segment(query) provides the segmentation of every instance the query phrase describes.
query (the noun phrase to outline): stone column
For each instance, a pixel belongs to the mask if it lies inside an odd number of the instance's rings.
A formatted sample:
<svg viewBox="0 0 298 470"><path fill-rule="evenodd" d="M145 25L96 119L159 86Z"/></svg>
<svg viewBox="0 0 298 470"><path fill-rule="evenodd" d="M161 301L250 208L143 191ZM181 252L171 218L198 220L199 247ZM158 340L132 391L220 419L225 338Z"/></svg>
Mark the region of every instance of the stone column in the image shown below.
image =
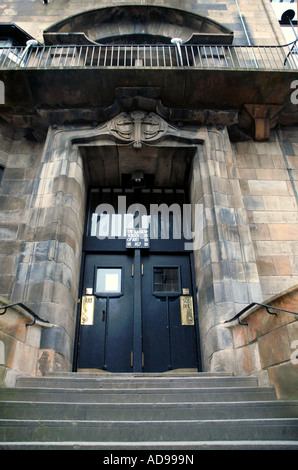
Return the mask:
<svg viewBox="0 0 298 470"><path fill-rule="evenodd" d="M38 177L36 181L32 197L29 222L26 232L26 236L22 248L14 292L14 298L20 299L29 306L42 318L47 320L56 325L43 331L41 339L41 347L37 373L42 374L50 370L71 370L75 331L82 244L85 210L85 186L82 160L78 150L72 147L71 141L68 137L69 131L50 128L45 145Z"/></svg>
<svg viewBox="0 0 298 470"><path fill-rule="evenodd" d="M262 297L254 251L238 178L232 150L226 129L219 131L214 128L200 130L199 136L205 142L198 150L193 162L191 187L190 192L192 205L199 204L202 209L201 216L196 228L200 233L196 234L199 242L194 251L198 304L203 370L232 372L237 370L235 360L232 335L228 328L224 325L224 321L229 319L246 305L254 301L260 302Z"/></svg>

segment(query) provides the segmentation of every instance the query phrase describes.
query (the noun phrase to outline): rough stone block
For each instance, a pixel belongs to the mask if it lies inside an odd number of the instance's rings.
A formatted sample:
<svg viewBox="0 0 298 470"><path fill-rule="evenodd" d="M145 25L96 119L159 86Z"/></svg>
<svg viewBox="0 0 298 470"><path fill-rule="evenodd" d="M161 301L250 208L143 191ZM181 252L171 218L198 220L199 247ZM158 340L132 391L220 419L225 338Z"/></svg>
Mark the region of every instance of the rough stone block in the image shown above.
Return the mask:
<svg viewBox="0 0 298 470"><path fill-rule="evenodd" d="M260 369L260 359L259 354L258 347L257 343L253 343L244 347L236 349L237 372L241 375L249 375L253 374Z"/></svg>
<svg viewBox="0 0 298 470"><path fill-rule="evenodd" d="M280 399L298 400L298 375L297 371L298 365L295 365L290 362L285 362L285 363L277 365L268 369L270 381L276 388L277 397Z"/></svg>
<svg viewBox="0 0 298 470"><path fill-rule="evenodd" d="M259 338L258 344L259 346L260 358L262 367L265 368L289 360L291 353L288 335L286 325L275 330L269 332L265 335Z"/></svg>

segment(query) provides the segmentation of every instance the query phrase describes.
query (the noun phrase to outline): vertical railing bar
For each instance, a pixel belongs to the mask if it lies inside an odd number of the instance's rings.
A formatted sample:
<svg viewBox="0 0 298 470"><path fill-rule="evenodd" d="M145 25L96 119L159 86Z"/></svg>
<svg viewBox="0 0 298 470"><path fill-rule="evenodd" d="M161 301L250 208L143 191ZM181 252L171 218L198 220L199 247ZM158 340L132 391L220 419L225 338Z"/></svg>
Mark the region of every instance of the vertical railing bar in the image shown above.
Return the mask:
<svg viewBox="0 0 298 470"><path fill-rule="evenodd" d="M197 46L197 50L200 63L200 66L203 67L203 63L202 59L201 50L200 46Z"/></svg>
<svg viewBox="0 0 298 470"><path fill-rule="evenodd" d="M164 64L164 68L165 67L167 66L166 61L165 51L165 47L164 46L160 46L162 47L162 52Z"/></svg>
<svg viewBox="0 0 298 470"><path fill-rule="evenodd" d="M227 68L228 67L228 63L226 55L226 52L223 46L221 46L222 52L222 56L224 57L224 61Z"/></svg>
<svg viewBox="0 0 298 470"><path fill-rule="evenodd" d="M108 46L106 44L105 46L104 61L103 65L106 66L107 54L107 50Z"/></svg>
<svg viewBox="0 0 298 470"><path fill-rule="evenodd" d="M11 47L7 56L8 60L8 64L7 66L9 69L12 62L16 67L17 63L17 62L12 60L12 57L10 56L16 56L17 59L22 52L23 48L20 48L20 52L18 55L17 51L16 53L17 49L15 46L13 49Z"/></svg>
<svg viewBox="0 0 298 470"><path fill-rule="evenodd" d="M77 63L76 65L78 66L80 63L82 51L82 46L80 46L79 49L79 51Z"/></svg>
<svg viewBox="0 0 298 470"><path fill-rule="evenodd" d="M19 59L17 63L18 67L21 63L21 60L20 60L23 53L25 49L25 48L26 47L22 48L22 52L21 52L19 57L17 58Z"/></svg>
<svg viewBox="0 0 298 470"><path fill-rule="evenodd" d="M72 56L70 66L72 67L73 66L73 62L75 57L76 48L73 46Z"/></svg>
<svg viewBox="0 0 298 470"><path fill-rule="evenodd" d="M48 51L45 61L45 66L47 67L48 60L50 55L51 46L45 48L49 50Z"/></svg>
<svg viewBox="0 0 298 470"><path fill-rule="evenodd" d="M291 59L291 61L288 61L291 69L297 69L297 59L295 59L295 55L297 58L297 52L292 52L296 50L297 50L297 46L295 43L294 47L290 48L288 57L292 58ZM291 64L292 61L293 67Z"/></svg>
<svg viewBox="0 0 298 470"><path fill-rule="evenodd" d="M16 61L16 66L20 66L22 61L22 58L25 50L25 46L23 49L22 47L22 52L19 53L21 54L16 54L18 59Z"/></svg>
<svg viewBox="0 0 298 470"><path fill-rule="evenodd" d="M22 60L20 64L23 68L28 62L28 58L32 55L32 49L30 48L27 52L22 58ZM35 56L32 62L32 65L30 66L34 67L34 62ZM36 57L37 50L36 48L35 55Z"/></svg>
<svg viewBox="0 0 298 470"><path fill-rule="evenodd" d="M85 46L81 46L80 49L81 49L80 52L80 61L82 60L83 62L83 66L85 61L84 54ZM79 63L78 65L80 65Z"/></svg>
<svg viewBox="0 0 298 470"><path fill-rule="evenodd" d="M171 68L173 67L172 54L172 50L171 46L168 46L168 50L170 62L170 66Z"/></svg>
<svg viewBox="0 0 298 470"><path fill-rule="evenodd" d="M260 46L257 46L261 60L262 60L264 68L266 68L266 64L264 60L262 51L261 50Z"/></svg>
<svg viewBox="0 0 298 470"><path fill-rule="evenodd" d="M216 66L214 58L213 50L213 46L209 46L211 58L212 58L212 62L214 67Z"/></svg>
<svg viewBox="0 0 298 470"><path fill-rule="evenodd" d="M204 44L203 48L205 55L207 66L208 68L209 66L209 62L208 55L206 50L206 46Z"/></svg>
<svg viewBox="0 0 298 470"><path fill-rule="evenodd" d="M125 44L124 47L124 53L123 58L124 62L123 65L126 66L126 56L127 48Z"/></svg>
<svg viewBox="0 0 298 470"><path fill-rule="evenodd" d="M283 64L284 60L281 54L281 49L283 49L279 46L276 47L280 63L280 68L283 68Z"/></svg>
<svg viewBox="0 0 298 470"><path fill-rule="evenodd" d="M270 60L267 53L267 48L268 47L264 46L264 50L269 63L269 64L270 67L268 67L272 69L271 65Z"/></svg>
<svg viewBox="0 0 298 470"><path fill-rule="evenodd" d="M248 67L246 68L254 68L250 65L251 63L251 59L250 55L251 47L246 45L246 49L245 47L247 57L247 61Z"/></svg>
<svg viewBox="0 0 298 470"><path fill-rule="evenodd" d="M15 55L18 59L18 61L16 61L15 65L18 66L20 65L20 57L22 54L25 48L23 46L20 50L20 53L19 54L17 53L18 49L16 46L15 49L16 52L14 53ZM15 63L14 62L11 57L9 65L9 67L11 63Z"/></svg>
<svg viewBox="0 0 298 470"><path fill-rule="evenodd" d="M215 47L216 51L219 64L220 69L221 68L221 64L219 50L217 44Z"/></svg>
<svg viewBox="0 0 298 470"><path fill-rule="evenodd" d="M228 52L229 50L229 55L232 63L232 67L235 68L236 68L236 66L234 62L233 56L231 51L232 49L232 47L228 46L227 45Z"/></svg>
<svg viewBox="0 0 298 470"><path fill-rule="evenodd" d="M31 53L32 53L31 49L32 48L28 49L26 53L22 53L22 57L21 60L20 60L18 65L22 67L24 67L26 64L26 60L30 52ZM32 63L32 66L34 66L34 60Z"/></svg>
<svg viewBox="0 0 298 470"><path fill-rule="evenodd" d="M157 65L159 68L159 48L160 47L156 46L157 61Z"/></svg>
<svg viewBox="0 0 298 470"><path fill-rule="evenodd" d="M119 68L120 64L120 47L122 46L118 45L117 56L117 65Z"/></svg>
<svg viewBox="0 0 298 470"><path fill-rule="evenodd" d="M0 54L0 63L2 59L3 54L4 56L3 64L5 62L5 58L8 57L4 55L4 51L5 47L1 47L3 48L0 48L1 53Z"/></svg>
<svg viewBox="0 0 298 470"><path fill-rule="evenodd" d="M278 67L274 54L271 46L270 45L269 49L275 63L275 65L278 69Z"/></svg>
<svg viewBox="0 0 298 470"><path fill-rule="evenodd" d="M60 46L60 54L58 62L58 68L60 66L60 62L62 58L63 51L63 47Z"/></svg>
<svg viewBox="0 0 298 470"><path fill-rule="evenodd" d="M97 65L98 67L100 63L101 51L101 47L100 45L95 47L97 47L98 54L97 61Z"/></svg>
<svg viewBox="0 0 298 470"><path fill-rule="evenodd" d="M178 67L180 66L180 59L178 55L177 47L175 46L173 46L174 48L176 58L176 62Z"/></svg>
<svg viewBox="0 0 298 470"><path fill-rule="evenodd" d="M10 46L9 48L6 55L5 61L4 64L6 61L6 67L8 68L10 67L10 63L12 59L11 60L11 56L15 54L16 53L12 52L12 48ZM8 65L7 63L8 61Z"/></svg>
<svg viewBox="0 0 298 470"><path fill-rule="evenodd" d="M5 61L7 57L8 56L4 54L5 48L6 47L4 47L0 49L1 50L0 57L0 64L2 60L2 56L4 56L3 63L1 66L2 68L5 63Z"/></svg>
<svg viewBox="0 0 298 470"><path fill-rule="evenodd" d="M280 61L280 68L284 67L283 66L283 60L280 54L280 49L279 51L280 47L278 46L276 46L277 53Z"/></svg>
<svg viewBox="0 0 298 470"><path fill-rule="evenodd" d="M31 47L23 57L22 62L22 67L29 66L29 61L31 58L33 50ZM32 61L31 66L32 67L34 67L34 63L38 50L37 48L35 51L35 54Z"/></svg>
<svg viewBox="0 0 298 470"><path fill-rule="evenodd" d="M247 66L244 55L243 54L242 46L239 46L239 49L241 53L243 62L243 68L247 68Z"/></svg>
<svg viewBox="0 0 298 470"><path fill-rule="evenodd" d="M251 50L252 52L252 59L254 63L256 69L259 69L260 67L259 61L258 57L256 53L257 50L256 46L253 46Z"/></svg>
<svg viewBox="0 0 298 470"><path fill-rule="evenodd" d="M10 64L12 61L12 60L11 56L16 55L16 57L19 57L15 53L16 48L14 47L15 48L7 47L2 48L5 49L6 53L5 58L3 62L2 67L5 66L6 68L10 68ZM12 62L16 65L17 65L15 61ZM5 63L8 62L7 64Z"/></svg>
<svg viewBox="0 0 298 470"><path fill-rule="evenodd" d="M186 62L187 65L189 68L190 64L188 54L188 47L186 45L182 45L184 46L181 46L181 52L183 47L184 52L185 50Z"/></svg>
<svg viewBox="0 0 298 470"><path fill-rule="evenodd" d="M114 51L114 47L112 44L111 49L111 55L110 66L114 65L113 64L113 57Z"/></svg>
<svg viewBox="0 0 298 470"><path fill-rule="evenodd" d="M251 60L254 66L253 67L253 68L258 69L259 67L258 62L255 55L255 47L253 46L246 46L249 60ZM251 51L251 55L250 53Z"/></svg>
<svg viewBox="0 0 298 470"><path fill-rule="evenodd" d="M191 52L193 64L194 67L196 67L196 63L195 56L193 48L193 46L191 46Z"/></svg>
<svg viewBox="0 0 298 470"><path fill-rule="evenodd" d="M280 61L280 68L283 68L284 59L282 57L279 50L281 49L281 47L278 46L276 49L277 49L278 56ZM282 45L282 50L283 50L283 46Z"/></svg>
<svg viewBox="0 0 298 470"><path fill-rule="evenodd" d="M41 62L43 58L43 55L45 50L45 46L43 46L42 49L41 53L40 53L38 62L37 67L40 67ZM29 58L28 62L29 64L30 56ZM38 51L38 49L35 50Z"/></svg>
<svg viewBox="0 0 298 470"><path fill-rule="evenodd" d="M38 56L40 48L36 47L35 50L34 59L33 57L32 65L32 67L34 63L37 58L38 59ZM25 56L24 58L28 64L32 54L32 48L30 48L29 53L26 58ZM40 61L40 57L37 61L37 67L39 67ZM41 49L45 48L44 47L43 45ZM42 50L41 54L41 56L43 52Z"/></svg>
<svg viewBox="0 0 298 470"><path fill-rule="evenodd" d="M93 68L93 63L95 48L97 46L91 46L92 50L90 62L90 66L92 66Z"/></svg>
<svg viewBox="0 0 298 470"><path fill-rule="evenodd" d="M85 57L84 62L84 66L87 66L88 60L89 46L87 46L86 49Z"/></svg>
<svg viewBox="0 0 298 470"><path fill-rule="evenodd" d="M290 69L296 68L298 67L295 67L296 64L295 59L293 56L293 49L289 47L289 52L287 54L286 59L286 63L290 65L289 66ZM292 65L293 62L294 66L294 68Z"/></svg>
<svg viewBox="0 0 298 470"><path fill-rule="evenodd" d="M278 50L277 51L278 47L276 46L271 46L273 51L274 59L276 66L277 69L279 69L279 64L277 60L277 56L279 59Z"/></svg>
<svg viewBox="0 0 298 470"><path fill-rule="evenodd" d="M19 53L18 55L15 51L18 49L16 47L12 48L14 49L10 48L8 53L7 56L9 62L8 63L7 68L10 68L11 61L12 62L17 66L17 64L18 66L17 61L12 61L12 56L16 56L16 58L19 58ZM20 56L22 52L21 52L23 48L20 48Z"/></svg>
<svg viewBox="0 0 298 470"><path fill-rule="evenodd" d="M67 50L65 59L64 63L64 67L65 67L67 63L69 50L69 45L66 50L66 52Z"/></svg>
<svg viewBox="0 0 298 470"><path fill-rule="evenodd" d="M233 50L235 54L238 64L235 64L233 57L232 58L233 64L234 62L234 66L237 70L237 68L241 68L241 66L238 55L237 50L237 46L233 46Z"/></svg>
<svg viewBox="0 0 298 470"><path fill-rule="evenodd" d="M247 63L245 59L245 56L243 52L243 46L240 46L240 48L244 64L245 64L245 68L248 68Z"/></svg>
<svg viewBox="0 0 298 470"><path fill-rule="evenodd" d="M56 46L52 48L51 47L51 52L52 58L51 63L51 67L55 67L55 61L57 46Z"/></svg>
<svg viewBox="0 0 298 470"><path fill-rule="evenodd" d="M211 59L213 67L215 66L214 58L213 53L212 46L208 46L209 48L209 52Z"/></svg>

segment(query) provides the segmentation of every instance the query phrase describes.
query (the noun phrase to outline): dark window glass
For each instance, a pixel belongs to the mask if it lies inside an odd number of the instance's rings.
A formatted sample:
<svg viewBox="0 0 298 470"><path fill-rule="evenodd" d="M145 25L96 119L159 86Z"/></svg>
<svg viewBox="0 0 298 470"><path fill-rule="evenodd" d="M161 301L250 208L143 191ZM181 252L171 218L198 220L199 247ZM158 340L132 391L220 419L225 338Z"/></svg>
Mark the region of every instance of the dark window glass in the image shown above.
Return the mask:
<svg viewBox="0 0 298 470"><path fill-rule="evenodd" d="M181 289L180 288L180 272L178 267L153 267L153 291L157 293L179 293Z"/></svg>

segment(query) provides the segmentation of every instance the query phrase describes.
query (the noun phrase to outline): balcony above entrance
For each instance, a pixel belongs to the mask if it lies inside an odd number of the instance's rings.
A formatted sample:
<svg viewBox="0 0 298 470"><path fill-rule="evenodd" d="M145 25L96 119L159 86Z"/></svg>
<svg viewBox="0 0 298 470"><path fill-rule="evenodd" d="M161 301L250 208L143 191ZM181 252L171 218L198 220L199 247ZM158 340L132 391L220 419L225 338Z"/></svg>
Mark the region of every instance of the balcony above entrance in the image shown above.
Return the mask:
<svg viewBox="0 0 298 470"><path fill-rule="evenodd" d="M208 18L171 8L147 6L125 6L93 10L64 20L47 29L44 34L45 45L31 43L26 46L1 47L0 52L0 79L5 89L5 101L0 107L0 118L16 126L46 132L49 125L69 123L91 124L108 121L120 113L140 110L154 112L170 123L194 123L200 125L224 125L238 129L233 134L234 139L253 138L260 141L268 139L270 130L277 123L290 125L298 123L298 107L291 99L298 66L297 43L281 46L249 46L231 45L234 33Z"/></svg>

